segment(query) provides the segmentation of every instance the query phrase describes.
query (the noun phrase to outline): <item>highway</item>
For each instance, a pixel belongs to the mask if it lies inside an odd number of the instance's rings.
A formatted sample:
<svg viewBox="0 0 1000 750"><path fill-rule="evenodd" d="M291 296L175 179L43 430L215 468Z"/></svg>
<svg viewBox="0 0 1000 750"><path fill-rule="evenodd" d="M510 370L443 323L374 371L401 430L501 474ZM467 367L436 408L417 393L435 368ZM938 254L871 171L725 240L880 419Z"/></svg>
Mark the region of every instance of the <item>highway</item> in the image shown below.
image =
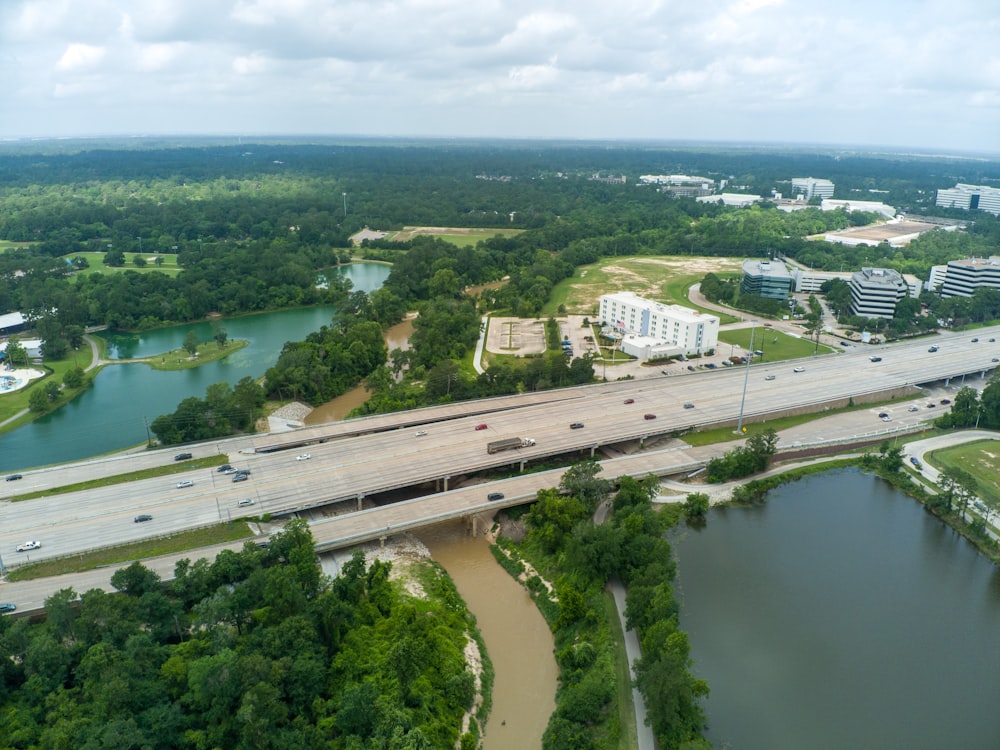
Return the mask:
<svg viewBox="0 0 1000 750"><path fill-rule="evenodd" d="M0 502L0 553L6 566L172 533L233 518L304 511L338 500L353 500L396 488L411 488L444 480L523 460L589 451L612 444L629 444L698 426L736 422L746 383L745 417L749 419L802 409L815 410L826 404L898 394L921 383L991 372L1000 356L1000 326L969 333L950 334L892 346L851 348L850 352L813 358L603 384L457 404L307 428L289 433L239 437L183 449L198 458L223 453L235 467L252 469L250 480L238 483L208 467L157 478L20 502ZM3 497L173 462L176 448L25 472L22 480L0 484ZM443 509L422 506L424 515L457 512L483 504L487 490L482 487L440 495ZM489 455L485 445L490 441L514 436L535 438L536 446ZM674 458L649 452L639 455L663 468L672 464ZM27 553L14 553L16 544L38 538L43 547ZM488 485L513 497L532 493L526 485L511 495L496 483ZM142 513L154 516L148 523L133 523L133 516ZM194 486L179 490L175 483L189 478ZM242 498L254 498L254 506L239 507ZM297 453L309 452L311 460L296 461ZM583 429L569 429L572 422L583 422Z"/></svg>

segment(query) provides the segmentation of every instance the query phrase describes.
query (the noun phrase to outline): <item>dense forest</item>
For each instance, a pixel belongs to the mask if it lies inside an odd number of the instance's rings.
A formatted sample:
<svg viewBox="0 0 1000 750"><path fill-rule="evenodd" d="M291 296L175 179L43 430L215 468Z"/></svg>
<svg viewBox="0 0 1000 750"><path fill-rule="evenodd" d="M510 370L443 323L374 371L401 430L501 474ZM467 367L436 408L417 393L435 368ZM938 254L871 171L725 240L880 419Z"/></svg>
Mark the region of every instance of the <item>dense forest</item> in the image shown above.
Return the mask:
<svg viewBox="0 0 1000 750"><path fill-rule="evenodd" d="M294 520L264 548L248 542L241 552L222 551L213 562L180 560L169 584L137 562L113 574L112 585L121 593L60 591L47 599L44 623L0 617L0 744L6 748L145 748L151 750L230 748L424 750L475 746L483 716L474 717L470 732L460 738L461 719L473 707L477 680L467 667L463 650L470 638L481 644L473 622L447 576L430 563L411 573L424 596L416 597L390 578L391 564L375 561L368 565L359 551L333 580L322 577L307 524Z"/></svg>

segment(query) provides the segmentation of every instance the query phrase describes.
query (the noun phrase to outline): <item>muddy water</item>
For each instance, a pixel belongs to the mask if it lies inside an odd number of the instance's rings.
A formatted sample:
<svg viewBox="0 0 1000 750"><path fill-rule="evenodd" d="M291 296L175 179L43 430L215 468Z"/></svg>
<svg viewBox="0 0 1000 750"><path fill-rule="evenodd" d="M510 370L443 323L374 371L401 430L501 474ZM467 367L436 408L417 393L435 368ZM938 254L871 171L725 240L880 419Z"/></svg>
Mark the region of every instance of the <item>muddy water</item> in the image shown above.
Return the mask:
<svg viewBox="0 0 1000 750"><path fill-rule="evenodd" d="M308 415L304 421L306 425L316 425L344 419L352 410L365 402L370 395L363 385L359 385L338 397L317 407ZM408 319L391 327L386 331L385 339L388 350L409 348L409 338L413 331L412 319Z"/></svg>
<svg viewBox="0 0 1000 750"><path fill-rule="evenodd" d="M430 549L433 559L443 566L454 581L459 592L476 618L495 670L493 706L485 731L484 750L528 750L541 747L543 734L555 705L557 670L553 653L554 644L551 632L525 590L496 563L485 539L467 536L463 522L454 522L419 530L417 536Z"/></svg>

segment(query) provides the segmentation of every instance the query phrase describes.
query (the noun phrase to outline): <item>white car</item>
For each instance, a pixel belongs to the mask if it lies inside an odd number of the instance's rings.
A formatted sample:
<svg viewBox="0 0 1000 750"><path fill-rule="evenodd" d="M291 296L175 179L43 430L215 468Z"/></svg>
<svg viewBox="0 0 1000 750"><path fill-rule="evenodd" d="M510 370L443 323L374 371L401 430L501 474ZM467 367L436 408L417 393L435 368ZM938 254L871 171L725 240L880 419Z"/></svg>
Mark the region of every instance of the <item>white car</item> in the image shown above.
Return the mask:
<svg viewBox="0 0 1000 750"><path fill-rule="evenodd" d="M37 549L41 547L40 541L33 540L29 540L21 544L17 545L16 550L18 552L23 552Z"/></svg>
<svg viewBox="0 0 1000 750"><path fill-rule="evenodd" d="M242 507L247 506L253 505L256 501L252 498L245 498L238 501L238 506Z"/></svg>
<svg viewBox="0 0 1000 750"><path fill-rule="evenodd" d="M311 454L305 453L303 454L299 454L296 458L297 461L302 461L311 459Z"/></svg>
<svg viewBox="0 0 1000 750"><path fill-rule="evenodd" d="M183 488L192 487L194 483L192 480L182 480L176 483L176 488Z"/></svg>
<svg viewBox="0 0 1000 750"><path fill-rule="evenodd" d="M797 367L793 368L793 372L798 373L804 372L805 368L800 366L801 367Z"/></svg>
<svg viewBox="0 0 1000 750"><path fill-rule="evenodd" d="M426 432L428 431L420 430L415 433L416 438L417 437L425 436L429 433Z"/></svg>

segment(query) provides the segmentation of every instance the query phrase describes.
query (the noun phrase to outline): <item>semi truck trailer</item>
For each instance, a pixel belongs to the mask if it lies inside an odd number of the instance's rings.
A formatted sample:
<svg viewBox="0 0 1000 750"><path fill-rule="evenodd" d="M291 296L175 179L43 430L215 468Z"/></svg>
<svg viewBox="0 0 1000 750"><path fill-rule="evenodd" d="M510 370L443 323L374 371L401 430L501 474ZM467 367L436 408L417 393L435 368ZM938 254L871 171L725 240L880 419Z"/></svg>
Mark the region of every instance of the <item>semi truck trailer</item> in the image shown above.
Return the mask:
<svg viewBox="0 0 1000 750"><path fill-rule="evenodd" d="M536 441L531 438L512 437L506 439L489 442L487 448L489 454L493 454L501 451L531 446L535 445Z"/></svg>

